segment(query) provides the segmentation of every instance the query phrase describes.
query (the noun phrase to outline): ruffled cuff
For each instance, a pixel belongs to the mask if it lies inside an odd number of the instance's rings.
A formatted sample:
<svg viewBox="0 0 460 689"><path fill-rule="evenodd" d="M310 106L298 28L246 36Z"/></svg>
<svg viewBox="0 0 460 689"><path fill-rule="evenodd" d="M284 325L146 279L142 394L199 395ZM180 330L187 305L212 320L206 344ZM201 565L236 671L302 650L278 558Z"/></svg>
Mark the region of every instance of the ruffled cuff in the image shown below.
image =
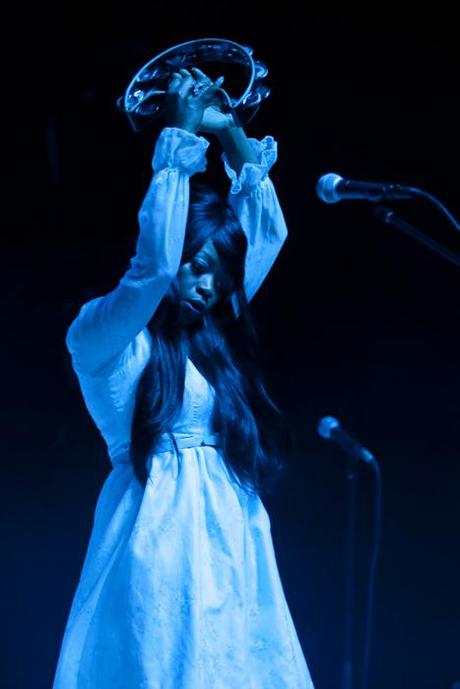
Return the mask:
<svg viewBox="0 0 460 689"><path fill-rule="evenodd" d="M152 164L153 170L157 173L161 170L166 168L171 169L177 169L189 175L205 171L206 167L206 153L209 143L205 138L196 135L180 128L167 127L162 130L159 136L155 148Z"/></svg>
<svg viewBox="0 0 460 689"><path fill-rule="evenodd" d="M267 136L261 141L250 137L249 142L258 159L258 163L244 163L239 175L236 172L230 165L225 153L221 155L224 165L225 171L230 179L231 183L230 193L237 194L243 191L248 193L254 189L257 185L267 177L271 169L277 158L277 143L272 136Z"/></svg>

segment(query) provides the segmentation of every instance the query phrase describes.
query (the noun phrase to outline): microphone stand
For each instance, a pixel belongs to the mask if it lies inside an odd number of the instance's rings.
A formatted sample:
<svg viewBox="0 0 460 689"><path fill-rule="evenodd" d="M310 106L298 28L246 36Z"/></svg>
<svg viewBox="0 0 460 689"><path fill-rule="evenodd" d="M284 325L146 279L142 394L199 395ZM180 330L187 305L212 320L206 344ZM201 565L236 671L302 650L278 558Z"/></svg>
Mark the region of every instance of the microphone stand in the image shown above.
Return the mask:
<svg viewBox="0 0 460 689"><path fill-rule="evenodd" d="M411 236L415 239L458 267L460 267L460 256L427 235L422 231L395 214L392 210L385 206L379 205L373 208L375 216L385 224L394 226Z"/></svg>
<svg viewBox="0 0 460 689"><path fill-rule="evenodd" d="M367 689L372 630L372 617L374 590L374 582L381 535L382 509L382 497L381 476L378 463L374 455L366 448L362 446L344 430L340 428L340 423L333 417L325 417L320 420L318 427L318 432L323 439L336 441L347 454L346 473L346 516L344 544L345 548L344 559L345 584L344 589L344 632L343 665L340 685L342 689L354 689L353 644L354 621L353 614L354 590L354 562L357 485L358 464L362 461L368 464L376 474L376 496L373 552L370 565L367 598L367 609L365 625L363 664L361 682L362 689Z"/></svg>
<svg viewBox="0 0 460 689"><path fill-rule="evenodd" d="M353 637L354 619L353 612L354 590L354 552L356 516L357 474L358 458L350 452L347 452L346 477L346 513L345 536L345 568L344 613L345 617L344 626L344 653L342 673L342 689L352 689L353 685Z"/></svg>
<svg viewBox="0 0 460 689"><path fill-rule="evenodd" d="M342 682L342 689L352 689L353 681L352 646L353 630L353 568L354 530L356 518L356 474L358 459L351 453L347 453L347 506L346 539L345 586L345 631L344 660ZM460 256L456 253L430 237L419 229L397 215L388 207L381 205L373 206L373 211L377 218L385 224L394 226L458 267L460 267ZM419 190L413 189L417 194L426 198L440 208L449 219L456 229L460 229L459 223L433 196ZM367 639L363 680L363 686L366 686L369 644ZM378 471L378 465L374 462L373 467ZM377 517L379 518L380 507L377 511ZM381 529L379 524L376 533ZM381 499L379 495L378 499L379 503ZM375 558L373 563L375 567Z"/></svg>

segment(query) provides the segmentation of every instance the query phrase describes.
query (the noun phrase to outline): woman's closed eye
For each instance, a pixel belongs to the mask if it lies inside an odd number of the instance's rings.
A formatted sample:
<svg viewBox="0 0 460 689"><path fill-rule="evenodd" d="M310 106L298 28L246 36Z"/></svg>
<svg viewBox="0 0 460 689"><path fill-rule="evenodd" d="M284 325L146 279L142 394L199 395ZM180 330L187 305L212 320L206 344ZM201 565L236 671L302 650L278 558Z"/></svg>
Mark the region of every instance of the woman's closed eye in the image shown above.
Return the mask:
<svg viewBox="0 0 460 689"><path fill-rule="evenodd" d="M208 269L208 266L202 262L201 261L193 260L191 263L193 271L197 274L200 274L204 272Z"/></svg>
<svg viewBox="0 0 460 689"><path fill-rule="evenodd" d="M208 271L212 272L210 267L202 261L194 259L191 263L192 271L197 275L203 274ZM231 287L231 282L229 278L216 278L215 283L216 289L220 292L226 292L230 291Z"/></svg>

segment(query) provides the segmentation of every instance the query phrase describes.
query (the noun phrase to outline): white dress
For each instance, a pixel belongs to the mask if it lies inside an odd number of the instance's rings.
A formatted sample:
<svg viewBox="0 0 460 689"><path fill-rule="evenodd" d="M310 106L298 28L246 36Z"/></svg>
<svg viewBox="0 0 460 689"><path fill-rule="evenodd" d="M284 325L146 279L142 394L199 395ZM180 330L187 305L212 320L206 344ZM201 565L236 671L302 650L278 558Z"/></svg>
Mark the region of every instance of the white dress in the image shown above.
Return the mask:
<svg viewBox="0 0 460 689"><path fill-rule="evenodd" d="M276 563L268 515L259 496L248 496L230 477L211 424L215 391L188 358L183 405L176 423L149 461L149 480L144 491L134 476L128 453L136 386L149 358L152 342L146 326L169 284L165 276L178 268L186 220L190 175L205 168L206 140L176 128L165 128L157 141L153 162L154 175L139 214L140 232L132 264L113 292L86 303L69 328L66 340L87 408L106 442L112 467L97 501L91 536L63 638L53 689L314 689L285 598ZM286 227L268 171L276 157L276 144L270 136L261 141L251 140L259 156L259 164L245 164L238 178L223 158L232 183L229 198L249 238L245 288L250 299L268 272L286 237Z"/></svg>

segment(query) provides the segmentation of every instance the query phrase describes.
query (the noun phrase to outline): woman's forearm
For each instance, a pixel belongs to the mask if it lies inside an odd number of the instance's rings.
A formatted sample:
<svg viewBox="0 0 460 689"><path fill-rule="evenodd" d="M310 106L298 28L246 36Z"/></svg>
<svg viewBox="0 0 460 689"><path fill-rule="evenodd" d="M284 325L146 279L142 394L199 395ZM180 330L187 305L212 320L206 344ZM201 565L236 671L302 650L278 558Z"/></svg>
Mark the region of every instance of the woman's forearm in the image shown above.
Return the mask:
<svg viewBox="0 0 460 689"><path fill-rule="evenodd" d="M257 163L257 157L251 146L249 141L242 127L234 125L229 125L216 134L231 166L239 175L244 163Z"/></svg>

